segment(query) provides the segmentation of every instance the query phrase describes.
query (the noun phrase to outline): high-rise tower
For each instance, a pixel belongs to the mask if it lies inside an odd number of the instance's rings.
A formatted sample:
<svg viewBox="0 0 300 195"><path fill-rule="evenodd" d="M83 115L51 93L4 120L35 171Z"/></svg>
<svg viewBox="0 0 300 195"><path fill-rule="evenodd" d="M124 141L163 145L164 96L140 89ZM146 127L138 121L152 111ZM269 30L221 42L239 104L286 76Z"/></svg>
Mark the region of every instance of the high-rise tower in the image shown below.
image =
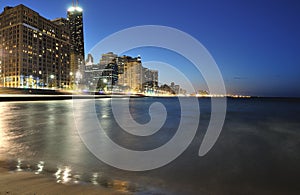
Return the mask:
<svg viewBox="0 0 300 195"><path fill-rule="evenodd" d="M72 5L67 11L67 17L69 21L70 36L71 48L71 74L75 83L75 84L79 84L82 80L82 78L85 66L84 65L85 61L84 60L84 43L83 22L83 10L79 5L78 0L75 3L74 0L73 0Z"/></svg>
<svg viewBox="0 0 300 195"><path fill-rule="evenodd" d="M71 88L70 77L70 49L68 21L62 18L54 20L47 19L39 15L39 13L21 4L14 7L5 7L3 12L0 15L0 87L40 88L56 88L67 89Z"/></svg>

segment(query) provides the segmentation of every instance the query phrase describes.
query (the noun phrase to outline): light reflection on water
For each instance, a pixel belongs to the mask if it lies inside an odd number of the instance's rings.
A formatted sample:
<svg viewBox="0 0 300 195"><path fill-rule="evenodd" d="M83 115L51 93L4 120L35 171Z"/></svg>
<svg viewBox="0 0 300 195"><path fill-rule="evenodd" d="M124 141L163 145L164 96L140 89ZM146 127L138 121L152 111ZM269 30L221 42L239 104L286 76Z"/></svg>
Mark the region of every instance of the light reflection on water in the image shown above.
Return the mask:
<svg viewBox="0 0 300 195"><path fill-rule="evenodd" d="M57 183L76 183L87 182L92 184L129 192L143 191L149 188L157 190L162 188L174 194L194 194L199 191L205 194L219 194L223 192L229 194L237 194L245 189L250 189L249 194L255 194L255 190L259 188L268 192L285 192L284 189L289 189L294 192L294 183L296 186L300 173L300 159L299 155L300 147L300 102L277 101L239 100L229 101L228 111L224 128L217 143L207 156L200 158L197 154L205 128L208 124L209 116L206 112L210 106L209 101L203 100L201 115L204 120L200 121L200 127L195 140L184 154L170 164L160 169L141 173L135 173L117 170L102 163L89 152L82 143L77 133L74 123L72 107L72 101L26 102L12 102L0 103L0 159L7 159L13 166L13 171L29 171L35 174L42 174L53 177ZM172 137L174 130L173 126L178 122L178 107L174 106L173 99L161 100L168 106L170 117L170 122L166 124L164 131L154 136L152 140L147 138L139 141L119 130L112 118L113 118L108 99L96 100L96 109L101 123L107 130L107 134L116 142L129 148L146 149L157 147ZM136 120L142 123L149 119L149 115L144 115L138 108L148 103L145 99L131 101ZM82 104L83 114L88 112ZM162 190L164 194L169 194Z"/></svg>
<svg viewBox="0 0 300 195"><path fill-rule="evenodd" d="M98 175L99 177L98 173L93 173L93 176L92 174L91 180L92 184L97 185L99 184L97 180L98 180Z"/></svg>
<svg viewBox="0 0 300 195"><path fill-rule="evenodd" d="M70 167L67 166L63 168L58 168L58 169L54 175L55 175L57 183L68 183L72 180L72 176L71 171L72 171Z"/></svg>
<svg viewBox="0 0 300 195"><path fill-rule="evenodd" d="M18 159L16 169L16 171L22 171L22 167L21 169L22 162L21 159Z"/></svg>
<svg viewBox="0 0 300 195"><path fill-rule="evenodd" d="M40 161L37 165L38 168L36 172L35 173L35 174L39 174L43 171L44 165L44 161Z"/></svg>
<svg viewBox="0 0 300 195"><path fill-rule="evenodd" d="M11 170L16 171L28 171L34 174L39 174L51 176L57 180L55 182L65 184L72 183L76 184L89 182L94 185L100 185L109 188L113 188L119 191L124 189L113 183L113 177L98 171L102 164L90 154L82 143L77 133L74 123L72 107L72 101L52 101L50 102L16 102L0 103L1 114L0 121L0 155L0 159L8 159L10 163L15 164ZM110 102L105 99L104 102ZM103 171L108 168L106 166ZM105 118L110 117L107 115Z"/></svg>
<svg viewBox="0 0 300 195"><path fill-rule="evenodd" d="M2 156L6 151L7 148L9 148L9 143L7 139L9 138L9 137L6 132L6 130L9 128L6 125L5 118L4 120L3 114L8 113L9 111L8 107L6 106L2 103L0 103L0 115L1 113L0 122L0 159L4 157Z"/></svg>
<svg viewBox="0 0 300 195"><path fill-rule="evenodd" d="M138 190L138 189L137 185L136 185L124 180L116 179L113 180L109 178L105 177L101 173L95 172L88 176L88 180L92 184L97 186L100 185L103 187L114 189L114 190L122 192L134 192ZM56 183L67 184L75 184L86 183L88 182L81 177L83 177L82 175L73 173L74 172L70 166L66 166L62 167L58 167L56 171L52 174L56 181ZM15 171L19 172L23 171L30 172L37 174L51 175L51 172L49 173L46 166L44 161L40 161L36 166L35 165L32 171L31 166L29 162L23 161L19 158L16 162Z"/></svg>
<svg viewBox="0 0 300 195"><path fill-rule="evenodd" d="M92 173L88 173L87 175L76 174L76 171L69 166L65 166L59 167L52 173L50 168L46 165L44 161L40 161L35 165L29 165L30 162L19 159L15 162L15 167L11 169L11 171L22 172L30 172L36 174L41 174L47 176L52 175L55 179L56 183L67 184L77 184L86 183L90 182L91 184L96 186L100 185L100 186L113 189L117 191L124 192L135 192L139 189L137 185L125 180L116 179L112 179L105 176L101 173L97 172Z"/></svg>

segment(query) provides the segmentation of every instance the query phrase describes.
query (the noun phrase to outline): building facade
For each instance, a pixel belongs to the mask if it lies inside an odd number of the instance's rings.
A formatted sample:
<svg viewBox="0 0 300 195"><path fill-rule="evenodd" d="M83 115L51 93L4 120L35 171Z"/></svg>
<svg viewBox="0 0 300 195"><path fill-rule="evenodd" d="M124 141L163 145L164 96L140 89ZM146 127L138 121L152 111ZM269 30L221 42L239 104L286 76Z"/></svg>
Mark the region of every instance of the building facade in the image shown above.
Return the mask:
<svg viewBox="0 0 300 195"><path fill-rule="evenodd" d="M100 64L90 64L90 63L86 65L85 72L84 71L85 76L84 77L86 88L92 91L97 90L97 83L98 83L101 78L102 80L102 75L104 71L104 67L99 65Z"/></svg>
<svg viewBox="0 0 300 195"><path fill-rule="evenodd" d="M140 57L120 56L111 52L102 55L100 60L98 64L93 64L93 57L90 53L86 61L85 80L86 86L90 89L95 89L95 84L97 83L96 90L106 90L112 92L145 92L145 89L153 91L158 88L158 71L149 69L142 66L142 62Z"/></svg>
<svg viewBox="0 0 300 195"><path fill-rule="evenodd" d="M146 68L143 68L143 81L142 85L143 89L144 92L148 92L152 91L151 92L155 91L158 87L158 72L159 71Z"/></svg>
<svg viewBox="0 0 300 195"><path fill-rule="evenodd" d="M0 15L0 86L7 87L49 88L53 87L60 88L69 88L70 84L70 59L71 61L70 50L71 46L70 41L70 36L68 22L66 19L59 19L51 21L39 15L38 13L23 5L19 5L15 7L5 7L3 12Z"/></svg>
<svg viewBox="0 0 300 195"><path fill-rule="evenodd" d="M126 89L126 88L136 92L142 92L143 74L143 69L141 59L140 57L133 58L129 56L122 56L117 58L118 70L118 85L123 88Z"/></svg>
<svg viewBox="0 0 300 195"><path fill-rule="evenodd" d="M86 60L86 64L84 74L84 82L86 86L89 90L103 90L105 84L107 90L107 88L112 89L113 86L117 85L118 75L118 71L116 61L117 55L111 52L102 55L99 63L95 64L93 58L92 54L88 54L88 59ZM99 83L102 83L100 87Z"/></svg>
<svg viewBox="0 0 300 195"><path fill-rule="evenodd" d="M114 52L109 52L105 54L103 54L101 55L100 64L102 66L106 66L111 63L116 61L116 60L118 56L119 55L112 53Z"/></svg>
<svg viewBox="0 0 300 195"><path fill-rule="evenodd" d="M76 1L76 5L73 0L73 6L70 7L67 11L67 18L69 22L70 37L71 49L70 47L71 63L71 77L72 81L71 82L76 85L80 84L82 81L85 69L85 63L84 58L85 60L84 43L83 22L83 9L78 5L78 1Z"/></svg>

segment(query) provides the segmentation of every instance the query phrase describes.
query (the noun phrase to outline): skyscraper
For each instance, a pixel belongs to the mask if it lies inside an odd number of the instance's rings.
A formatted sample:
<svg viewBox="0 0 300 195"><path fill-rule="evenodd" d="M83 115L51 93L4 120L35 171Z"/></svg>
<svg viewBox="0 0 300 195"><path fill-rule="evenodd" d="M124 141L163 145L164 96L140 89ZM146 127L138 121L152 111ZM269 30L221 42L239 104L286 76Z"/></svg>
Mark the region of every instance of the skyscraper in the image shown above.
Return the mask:
<svg viewBox="0 0 300 195"><path fill-rule="evenodd" d="M73 4L67 11L67 18L69 21L70 37L71 49L70 47L71 57L71 73L73 81L75 84L79 84L81 82L85 67L84 54L84 43L83 22L83 10L79 5L78 0L75 3L74 0L73 0Z"/></svg>
<svg viewBox="0 0 300 195"><path fill-rule="evenodd" d="M142 82L143 78L142 73L142 65L141 58L139 57L133 58L129 56L122 56L117 58L118 70L118 83L120 86L127 87L137 92L141 92L142 88Z"/></svg>
<svg viewBox="0 0 300 195"><path fill-rule="evenodd" d="M156 70L154 70L146 68L143 67L143 86L142 84L143 90L152 90L152 91L158 88L158 71Z"/></svg>
<svg viewBox="0 0 300 195"><path fill-rule="evenodd" d="M23 5L19 5L15 7L5 7L3 12L0 15L0 86L7 87L42 88L64 88L66 89L70 87L70 47L68 21L62 18L51 21L39 15L40 14Z"/></svg>

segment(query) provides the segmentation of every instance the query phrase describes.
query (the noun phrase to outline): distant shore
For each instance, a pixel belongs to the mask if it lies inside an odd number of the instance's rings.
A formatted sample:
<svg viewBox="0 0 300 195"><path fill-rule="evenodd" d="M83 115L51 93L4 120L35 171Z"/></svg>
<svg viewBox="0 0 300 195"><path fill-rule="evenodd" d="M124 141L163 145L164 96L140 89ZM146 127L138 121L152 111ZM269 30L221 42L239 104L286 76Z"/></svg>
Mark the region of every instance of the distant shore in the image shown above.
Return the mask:
<svg viewBox="0 0 300 195"><path fill-rule="evenodd" d="M1 95L0 93L0 102L17 101L37 101L56 100L61 100L80 99L89 99L108 98L122 98L126 97L135 98L144 97L146 96L130 95L9 95L11 94L5 95Z"/></svg>
<svg viewBox="0 0 300 195"><path fill-rule="evenodd" d="M106 98L113 98L128 97L132 98L145 97L144 95L138 94L121 94L116 93L112 94L101 94L93 92L80 93L69 91L56 90L48 89L35 89L15 88L0 88L0 102L13 101L35 101L56 100L81 99L85 99Z"/></svg>
<svg viewBox="0 0 300 195"><path fill-rule="evenodd" d="M37 101L58 100L81 99L87 99L110 98L140 98L144 97L163 98L193 97L202 98L217 98L221 97L222 98L226 97L228 99L269 99L273 100L280 99L287 99L291 101L300 101L300 97L270 97L248 96L227 95L225 96L192 96L186 95L188 96L164 95L150 95L150 96L142 94L118 93L107 94L103 93L91 92L86 92L66 91L62 90L46 89L14 88L0 87L0 102L17 101Z"/></svg>

